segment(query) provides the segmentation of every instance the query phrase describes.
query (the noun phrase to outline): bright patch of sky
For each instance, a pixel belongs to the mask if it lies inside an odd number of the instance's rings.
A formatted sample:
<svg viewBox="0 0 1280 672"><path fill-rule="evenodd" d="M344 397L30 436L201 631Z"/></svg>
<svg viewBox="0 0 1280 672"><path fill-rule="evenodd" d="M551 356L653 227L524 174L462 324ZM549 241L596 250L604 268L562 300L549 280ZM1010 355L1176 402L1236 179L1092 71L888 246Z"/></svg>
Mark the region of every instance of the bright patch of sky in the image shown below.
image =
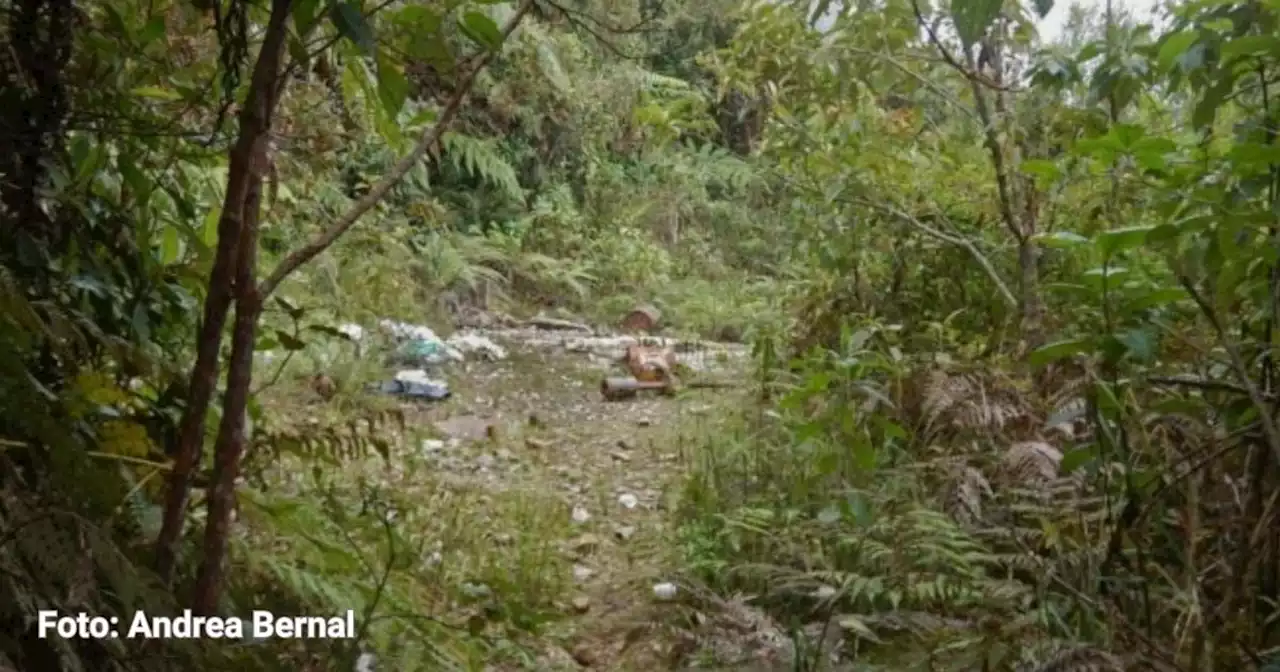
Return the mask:
<svg viewBox="0 0 1280 672"><path fill-rule="evenodd" d="M1045 18L1039 21L1037 26L1041 39L1045 42L1053 42L1061 37L1068 21L1071 6L1079 5L1088 12L1100 14L1105 11L1106 0L1057 0ZM1137 21L1150 22L1158 6L1157 0L1112 0L1114 11L1128 10Z"/></svg>

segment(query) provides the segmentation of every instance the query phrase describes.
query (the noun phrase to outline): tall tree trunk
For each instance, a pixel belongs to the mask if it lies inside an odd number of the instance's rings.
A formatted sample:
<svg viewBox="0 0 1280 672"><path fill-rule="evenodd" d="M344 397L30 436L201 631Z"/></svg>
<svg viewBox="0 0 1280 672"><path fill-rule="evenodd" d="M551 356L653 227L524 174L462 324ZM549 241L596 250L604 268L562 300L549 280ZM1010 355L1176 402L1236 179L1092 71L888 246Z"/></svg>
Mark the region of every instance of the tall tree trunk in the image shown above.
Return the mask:
<svg viewBox="0 0 1280 672"><path fill-rule="evenodd" d="M1020 287L1019 297L1021 322L1020 331L1028 349L1040 348L1044 341L1042 324L1044 308L1039 285L1039 250L1034 240L1027 236L1019 241L1018 256Z"/></svg>
<svg viewBox="0 0 1280 672"><path fill-rule="evenodd" d="M231 153L226 193L218 229L219 238L213 267L210 274L197 347L197 359L190 376L189 395L181 423L175 464L170 476L162 527L156 543L156 565L161 577L168 582L172 577L176 562L176 550L184 527L191 477L201 462L207 410L217 387L219 355L223 329L231 303L247 203L254 178L254 164L266 151L271 120L278 97L277 92L291 0L273 0L271 15L241 114L239 135Z"/></svg>
<svg viewBox="0 0 1280 672"><path fill-rule="evenodd" d="M191 608L198 615L215 615L223 581L223 567L232 514L235 507L235 485L246 444L246 421L251 384L255 338L262 305L256 286L256 255L262 182L261 170L262 164L259 156L245 209L245 226L242 232L238 266L235 278L236 304L229 372L215 452L213 476L208 493L208 508L202 558Z"/></svg>

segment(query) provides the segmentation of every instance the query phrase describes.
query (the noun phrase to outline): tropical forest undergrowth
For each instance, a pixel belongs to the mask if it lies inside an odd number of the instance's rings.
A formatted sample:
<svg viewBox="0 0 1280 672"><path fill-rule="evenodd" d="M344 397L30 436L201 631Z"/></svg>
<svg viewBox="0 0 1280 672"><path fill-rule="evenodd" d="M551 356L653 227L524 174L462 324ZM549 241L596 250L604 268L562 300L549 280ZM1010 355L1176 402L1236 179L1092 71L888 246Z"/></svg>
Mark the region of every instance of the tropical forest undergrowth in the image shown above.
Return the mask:
<svg viewBox="0 0 1280 672"><path fill-rule="evenodd" d="M1280 299L1280 8L1274 0L1175 0L1146 15L1120 6L1054 7L1054 0L782 0L0 0L0 643L0 670L357 669L1219 670L1280 668L1280 399L1274 354ZM132 620L134 615L355 614L356 632L342 639L185 638L153 641L38 636L40 611ZM606 401L600 380L625 375L623 332L647 332L673 351L676 391Z"/></svg>

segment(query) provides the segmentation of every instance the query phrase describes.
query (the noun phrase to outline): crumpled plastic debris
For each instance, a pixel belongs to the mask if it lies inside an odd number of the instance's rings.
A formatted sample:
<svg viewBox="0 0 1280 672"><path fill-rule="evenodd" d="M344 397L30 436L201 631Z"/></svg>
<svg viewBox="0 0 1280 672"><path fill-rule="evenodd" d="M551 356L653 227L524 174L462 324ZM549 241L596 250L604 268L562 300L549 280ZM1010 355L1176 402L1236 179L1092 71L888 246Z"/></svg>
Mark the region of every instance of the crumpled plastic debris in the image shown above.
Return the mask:
<svg viewBox="0 0 1280 672"><path fill-rule="evenodd" d="M364 329L361 325L353 323L345 323L338 326L336 330L352 341L358 343L363 340L364 333Z"/></svg>
<svg viewBox="0 0 1280 672"><path fill-rule="evenodd" d="M383 393L432 401L448 399L451 395L447 382L431 379L426 371L420 370L404 370L397 372L395 379L383 382L378 389Z"/></svg>
<svg viewBox="0 0 1280 672"><path fill-rule="evenodd" d="M465 356L476 355L490 361L498 361L506 359L508 355L507 350L486 337L476 333L468 332L459 332L450 337L446 342L446 346L460 352Z"/></svg>
<svg viewBox="0 0 1280 672"><path fill-rule="evenodd" d="M462 362L465 358L463 354L443 341L429 327L396 322L384 319L378 324L400 342L391 355L392 362L401 364L423 366L440 365L449 362Z"/></svg>

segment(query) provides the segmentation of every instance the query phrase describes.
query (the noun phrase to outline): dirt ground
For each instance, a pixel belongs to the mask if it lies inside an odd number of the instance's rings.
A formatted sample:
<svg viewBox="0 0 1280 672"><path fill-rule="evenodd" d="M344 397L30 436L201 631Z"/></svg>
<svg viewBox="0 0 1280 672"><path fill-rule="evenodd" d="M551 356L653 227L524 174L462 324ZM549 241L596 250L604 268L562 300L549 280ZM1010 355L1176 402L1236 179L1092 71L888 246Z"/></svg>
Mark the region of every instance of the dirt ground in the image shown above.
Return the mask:
<svg viewBox="0 0 1280 672"><path fill-rule="evenodd" d="M552 602L559 614L533 646L541 650L535 658L491 663L489 669L560 669L647 670L668 669L688 644L669 627L678 617L671 605L655 595L655 586L670 580L678 546L671 514L677 500L680 477L697 443L711 432L740 395L725 389L687 389L672 398L643 392L634 400L607 402L598 388L603 377L623 374L608 354L569 351L562 345L494 338L510 352L503 361L459 363L445 370L454 396L445 402L413 406L411 424L430 428L435 438L422 441L429 458L452 488L490 493L476 498L472 516L499 529L531 511L514 511L505 493L537 493L516 507L540 507L562 522L540 526L543 535L553 535L558 554L552 570L569 573ZM696 378L741 379L741 358L710 358L701 353L686 353L703 371L690 374ZM518 530L491 535L499 542L492 552L503 553L502 543L522 547Z"/></svg>

